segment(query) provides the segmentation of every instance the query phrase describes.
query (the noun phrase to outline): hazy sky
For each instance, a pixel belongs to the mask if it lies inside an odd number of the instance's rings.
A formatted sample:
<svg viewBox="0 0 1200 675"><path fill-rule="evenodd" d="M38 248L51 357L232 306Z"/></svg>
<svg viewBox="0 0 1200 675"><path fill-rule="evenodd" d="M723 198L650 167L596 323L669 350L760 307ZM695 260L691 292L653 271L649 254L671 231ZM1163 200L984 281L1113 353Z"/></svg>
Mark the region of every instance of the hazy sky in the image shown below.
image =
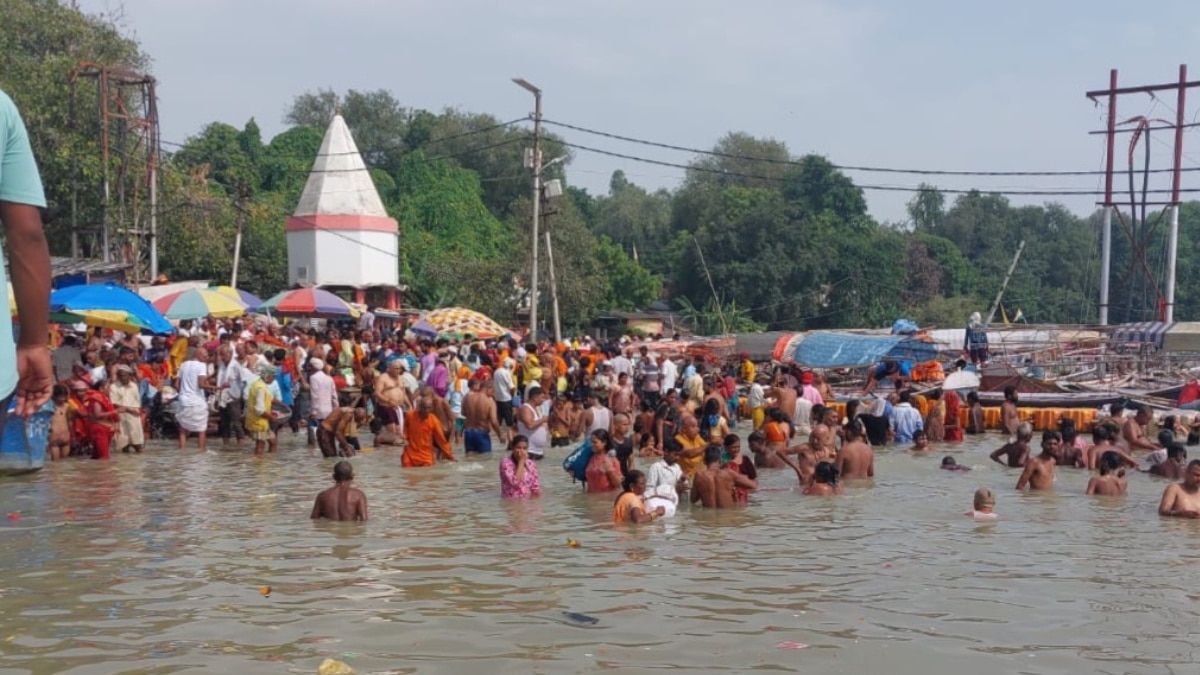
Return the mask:
<svg viewBox="0 0 1200 675"><path fill-rule="evenodd" d="M820 153L837 164L954 170L1093 170L1102 168L1102 141L1086 132L1103 126L1103 111L1084 98L1083 91L1107 87L1109 68L1119 68L1123 85L1171 82L1200 42L1200 1L1164 0L1145 6L1113 0L1074 1L1014 0L998 3L928 0L853 1L815 0L527 0L516 2L473 0L79 0L85 11L116 10L155 62L164 140L181 141L212 120L239 125L254 116L268 137L282 130L282 113L295 94L319 88L389 89L407 106L437 109L450 106L511 119L530 113L532 97L509 81L519 75L543 88L545 117L610 132L691 147L709 148L726 131L737 130L785 141L793 154ZM603 193L614 168L647 187L675 186L683 170L579 153L567 173L572 183ZM1098 177L926 178L944 188L1041 189L1097 189ZM569 141L684 165L692 156L559 130ZM902 219L908 194L867 191L871 212L879 219ZM1174 117L1175 100L1124 99L1119 116ZM853 173L856 183L916 186L921 176ZM1151 144L1158 164L1170 165L1170 134L1162 131ZM1200 129L1189 132L1187 165L1200 166ZM1081 213L1092 208L1089 196L1060 199ZM1189 121L1200 112L1199 88L1185 109ZM1200 173L1185 174L1184 187L1200 187ZM1189 79L1200 79L1198 59ZM1019 203L1047 198L1013 197Z"/></svg>

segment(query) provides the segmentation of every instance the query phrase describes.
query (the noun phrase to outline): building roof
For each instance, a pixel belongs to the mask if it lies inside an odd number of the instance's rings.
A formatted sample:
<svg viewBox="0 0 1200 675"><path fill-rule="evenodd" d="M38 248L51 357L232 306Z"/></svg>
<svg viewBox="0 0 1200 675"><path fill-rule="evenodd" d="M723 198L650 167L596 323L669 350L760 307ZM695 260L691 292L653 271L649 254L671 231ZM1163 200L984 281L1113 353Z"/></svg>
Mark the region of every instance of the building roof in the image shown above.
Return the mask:
<svg viewBox="0 0 1200 675"><path fill-rule="evenodd" d="M130 267L129 263L122 261L111 261L107 262L99 260L65 257L50 257L52 278L85 274L108 274L122 271Z"/></svg>
<svg viewBox="0 0 1200 675"><path fill-rule="evenodd" d="M326 132L318 154L294 214L298 216L329 215L347 215L387 217L386 211L358 149L344 120L340 114L335 114Z"/></svg>

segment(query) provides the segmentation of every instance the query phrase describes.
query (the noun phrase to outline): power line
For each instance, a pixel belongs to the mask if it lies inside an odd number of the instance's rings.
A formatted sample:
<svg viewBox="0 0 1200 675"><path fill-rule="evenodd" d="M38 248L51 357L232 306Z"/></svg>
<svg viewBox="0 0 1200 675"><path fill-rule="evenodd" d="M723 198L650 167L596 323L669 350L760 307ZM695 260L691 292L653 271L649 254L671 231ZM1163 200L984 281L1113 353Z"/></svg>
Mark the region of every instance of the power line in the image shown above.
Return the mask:
<svg viewBox="0 0 1200 675"><path fill-rule="evenodd" d="M896 185L874 185L853 183L853 186L865 190L900 192L920 192L936 190L944 194L969 194L974 193L1016 196L1102 196L1104 192L1093 190L1037 190L1033 189L1011 190L976 189L951 189ZM564 146L587 152L654 165L670 167L728 176L776 182L782 182L784 178L743 173L694 165L691 166L609 151L563 141ZM1151 193L1171 193L1169 189L1147 191ZM1200 189L1184 189L1179 192L1200 192Z"/></svg>
<svg viewBox="0 0 1200 675"><path fill-rule="evenodd" d="M1104 175L1103 171L1088 170L1082 171L969 171L912 169L832 164L832 168L843 171L850 171L939 176L1080 176ZM792 166L803 166L803 162L790 159L786 160L771 158L746 156L652 141L611 133L550 120L542 120L546 124L616 140L676 151L753 162ZM1152 169L1151 173L1171 173L1173 168ZM1200 170L1200 166L1183 170Z"/></svg>

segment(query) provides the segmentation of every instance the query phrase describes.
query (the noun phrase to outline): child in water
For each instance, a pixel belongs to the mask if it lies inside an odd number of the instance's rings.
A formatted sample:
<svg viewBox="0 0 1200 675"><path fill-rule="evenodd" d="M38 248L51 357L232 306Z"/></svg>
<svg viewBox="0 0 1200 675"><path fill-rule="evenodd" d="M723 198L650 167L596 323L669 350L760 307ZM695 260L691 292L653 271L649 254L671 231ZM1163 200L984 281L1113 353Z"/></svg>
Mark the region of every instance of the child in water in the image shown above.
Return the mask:
<svg viewBox="0 0 1200 675"><path fill-rule="evenodd" d="M52 461L60 460L69 456L71 447L71 437L70 426L72 419L72 412L69 400L69 393L66 387L62 385L54 385L53 390L53 401L55 409L51 421L50 435L47 447Z"/></svg>
<svg viewBox="0 0 1200 675"><path fill-rule="evenodd" d="M974 493L973 510L965 514L977 521L989 521L997 519L997 515L994 511L995 501L995 495L990 489L984 488L980 488Z"/></svg>
<svg viewBox="0 0 1200 675"><path fill-rule="evenodd" d="M821 461L814 467L813 482L804 488L803 494L808 495L825 496L842 494L842 489L838 482L839 472L833 462Z"/></svg>
<svg viewBox="0 0 1200 675"><path fill-rule="evenodd" d="M1086 488L1086 495L1106 495L1110 496L1125 495L1127 488L1127 482L1124 469L1121 468L1121 460L1117 452L1107 451L1100 457L1099 466L1100 475L1091 477Z"/></svg>
<svg viewBox="0 0 1200 675"><path fill-rule="evenodd" d="M923 453L930 450L928 436L924 430L919 430L913 433L913 439L914 445L905 452L910 453Z"/></svg>

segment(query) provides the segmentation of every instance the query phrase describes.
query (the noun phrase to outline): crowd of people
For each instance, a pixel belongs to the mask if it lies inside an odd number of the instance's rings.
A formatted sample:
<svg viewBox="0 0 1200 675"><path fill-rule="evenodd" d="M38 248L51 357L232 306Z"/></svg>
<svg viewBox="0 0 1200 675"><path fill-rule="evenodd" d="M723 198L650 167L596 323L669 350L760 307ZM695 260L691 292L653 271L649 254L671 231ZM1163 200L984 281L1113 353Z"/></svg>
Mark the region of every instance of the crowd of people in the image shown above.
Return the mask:
<svg viewBox="0 0 1200 675"><path fill-rule="evenodd" d="M762 470L792 469L806 495L839 495L844 482L873 478L876 452L887 444L909 445L907 452L926 453L984 430L979 397L969 393L966 429L960 429L958 392L926 392L922 416L902 370L885 366L872 369L861 393L833 407L834 392L821 372L780 365L767 372L744 354L720 363L656 353L654 341L601 343L585 338L566 343L523 344L513 338L420 340L364 325L318 329L249 321L209 320L183 324L173 340L92 333L66 336L53 357L57 379L51 453L55 460L75 453L103 459L115 451L142 452L147 434L172 422L181 450L193 435L202 451L212 431L228 446L251 441L255 455L275 453L280 433L300 434L325 457L349 457L361 450L360 433L369 428L372 446L398 446L403 467L423 467L464 456L489 456L494 439L507 448L499 463L500 493L507 499L539 496L543 472L537 465L552 448L565 447L563 468L589 492L615 494L614 521L640 523L671 516L682 502L718 509L747 503ZM1200 514L1200 501L1185 465L1188 429L1165 428L1157 442L1147 437L1150 410L1096 424L1088 444L1069 422L1043 435L1041 454L1031 452L1032 429L1018 414L1019 393L1009 389L1001 413L1001 431L1010 436L990 457L1003 465L1024 469L1017 488L1050 488L1058 465L1097 471L1086 490L1093 494L1120 494L1126 487L1125 469L1137 468L1184 481L1162 510L1166 515ZM333 513L365 518L364 509L314 508L314 515ZM338 484L351 480L343 468ZM1140 463L1134 451L1149 452Z"/></svg>

